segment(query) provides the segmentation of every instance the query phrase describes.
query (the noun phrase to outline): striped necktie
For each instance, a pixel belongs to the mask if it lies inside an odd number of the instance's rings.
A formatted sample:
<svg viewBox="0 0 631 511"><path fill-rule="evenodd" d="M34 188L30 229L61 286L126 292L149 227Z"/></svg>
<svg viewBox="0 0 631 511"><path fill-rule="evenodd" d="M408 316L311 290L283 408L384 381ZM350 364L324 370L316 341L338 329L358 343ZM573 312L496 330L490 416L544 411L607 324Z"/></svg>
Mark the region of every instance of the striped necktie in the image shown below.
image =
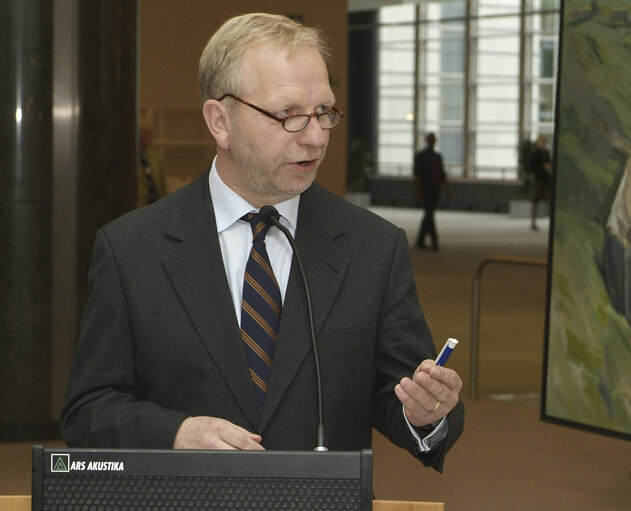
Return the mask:
<svg viewBox="0 0 631 511"><path fill-rule="evenodd" d="M276 342L282 304L279 286L272 270L266 248L264 239L269 227L259 219L259 213L249 213L240 219L250 223L253 234L253 242L249 258L246 265L242 297L241 326L241 335L244 342L252 380L255 387L259 410L262 410L271 371L271 364Z"/></svg>

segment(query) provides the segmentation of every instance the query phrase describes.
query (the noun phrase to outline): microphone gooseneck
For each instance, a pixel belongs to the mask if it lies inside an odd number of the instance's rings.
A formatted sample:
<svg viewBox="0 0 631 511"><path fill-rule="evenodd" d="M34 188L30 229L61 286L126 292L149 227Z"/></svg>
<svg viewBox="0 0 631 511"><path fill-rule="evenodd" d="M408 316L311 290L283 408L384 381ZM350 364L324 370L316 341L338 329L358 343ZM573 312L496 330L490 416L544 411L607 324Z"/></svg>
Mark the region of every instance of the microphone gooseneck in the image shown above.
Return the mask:
<svg viewBox="0 0 631 511"><path fill-rule="evenodd" d="M305 291L309 322L310 333L315 365L317 385L318 415L317 447L313 450L318 451L328 451L325 442L322 403L322 388L319 358L317 349L311 295L303 265L295 240L287 228L280 223L280 215L274 206L266 205L259 209L260 219L268 225L274 225L283 233L289 242L297 262L302 279Z"/></svg>

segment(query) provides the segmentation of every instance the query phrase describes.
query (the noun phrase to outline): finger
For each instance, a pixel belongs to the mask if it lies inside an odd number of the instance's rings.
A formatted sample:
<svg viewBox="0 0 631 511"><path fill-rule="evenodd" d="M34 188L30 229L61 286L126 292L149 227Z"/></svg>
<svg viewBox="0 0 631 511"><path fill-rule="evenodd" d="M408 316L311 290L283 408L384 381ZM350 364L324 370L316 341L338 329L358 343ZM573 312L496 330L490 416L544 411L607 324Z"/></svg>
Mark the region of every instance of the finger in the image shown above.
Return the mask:
<svg viewBox="0 0 631 511"><path fill-rule="evenodd" d="M250 440L246 440L245 437L239 437L223 438L217 437L213 442L211 449L220 450L265 450L260 443Z"/></svg>
<svg viewBox="0 0 631 511"><path fill-rule="evenodd" d="M462 382L459 377L454 371L443 368L441 368L441 374L436 375L432 369L432 376L424 374L422 380L425 380L420 384L423 388L436 402L440 402L442 407L442 415L447 414L457 403L459 398L459 394L462 387ZM438 376L435 379L433 376Z"/></svg>
<svg viewBox="0 0 631 511"><path fill-rule="evenodd" d="M409 385L403 384L403 388L406 389L412 399L420 408L413 409L418 413L428 413L433 414L436 418L440 418L446 415L457 403L459 390L452 389L437 379L433 378L431 374L422 372L413 374L413 385ZM433 375L434 370L430 371ZM417 386L418 390L413 387ZM441 370L445 368L437 368ZM408 406L413 406L408 403Z"/></svg>
<svg viewBox="0 0 631 511"><path fill-rule="evenodd" d="M227 422L228 426L220 435L221 440L231 448L239 450L264 450L263 446L261 445L262 437L243 428Z"/></svg>
<svg viewBox="0 0 631 511"><path fill-rule="evenodd" d="M436 400L430 410L413 398L403 387L406 385L403 381L395 387L395 393L403 405L404 412L409 422L414 426L420 427L433 422L441 418L446 414L440 409L440 405L436 408Z"/></svg>
<svg viewBox="0 0 631 511"><path fill-rule="evenodd" d="M452 369L444 367L439 366L435 366L430 369L428 374L432 379L437 381L441 383L447 387L451 390L454 390L459 393L462 388L462 381L456 371Z"/></svg>
<svg viewBox="0 0 631 511"><path fill-rule="evenodd" d="M432 413L436 400L426 389L419 385L414 381L408 378L403 378L399 385L399 391L397 395L402 403L408 408L417 413ZM429 375L424 375L423 379L429 379Z"/></svg>
<svg viewBox="0 0 631 511"><path fill-rule="evenodd" d="M425 397L419 401L426 409L431 410L435 405L436 401L443 401L446 394L450 390L443 384L432 376L433 373L421 372L416 372L413 376L413 382L425 392ZM420 394L416 394L417 397Z"/></svg>
<svg viewBox="0 0 631 511"><path fill-rule="evenodd" d="M181 425L174 442L174 448L205 449L215 449L226 450L239 449L262 450L261 437L243 428L223 419L211 417L198 416L187 418Z"/></svg>
<svg viewBox="0 0 631 511"><path fill-rule="evenodd" d="M438 393L442 393L446 392L445 387L450 390L460 391L462 387L462 381L456 372L452 369L440 366L432 365L431 367L425 366L428 370L423 370L415 372L413 376L414 381L420 386L426 389L436 397L441 397Z"/></svg>
<svg viewBox="0 0 631 511"><path fill-rule="evenodd" d="M431 359L426 359L421 362L414 373L429 373L432 367L435 367L435 361Z"/></svg>

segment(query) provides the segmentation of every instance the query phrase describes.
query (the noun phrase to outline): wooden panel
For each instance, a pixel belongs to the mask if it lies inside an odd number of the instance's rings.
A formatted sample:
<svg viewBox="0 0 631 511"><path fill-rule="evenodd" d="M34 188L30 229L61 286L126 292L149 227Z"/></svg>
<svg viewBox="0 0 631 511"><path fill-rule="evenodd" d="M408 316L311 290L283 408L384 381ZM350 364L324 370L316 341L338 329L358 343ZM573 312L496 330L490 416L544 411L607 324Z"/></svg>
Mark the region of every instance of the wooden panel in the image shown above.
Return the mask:
<svg viewBox="0 0 631 511"><path fill-rule="evenodd" d="M0 511L31 511L31 496L23 495L0 495Z"/></svg>
<svg viewBox="0 0 631 511"><path fill-rule="evenodd" d="M395 501L377 500L373 500L373 511L444 511L444 503L432 502Z"/></svg>
<svg viewBox="0 0 631 511"><path fill-rule="evenodd" d="M157 107L146 105L140 108L140 125L150 127L152 131L151 146L159 149L163 156L163 161L167 191L170 193L199 176L210 164L214 155L214 142L207 129L202 116L200 108L180 107Z"/></svg>

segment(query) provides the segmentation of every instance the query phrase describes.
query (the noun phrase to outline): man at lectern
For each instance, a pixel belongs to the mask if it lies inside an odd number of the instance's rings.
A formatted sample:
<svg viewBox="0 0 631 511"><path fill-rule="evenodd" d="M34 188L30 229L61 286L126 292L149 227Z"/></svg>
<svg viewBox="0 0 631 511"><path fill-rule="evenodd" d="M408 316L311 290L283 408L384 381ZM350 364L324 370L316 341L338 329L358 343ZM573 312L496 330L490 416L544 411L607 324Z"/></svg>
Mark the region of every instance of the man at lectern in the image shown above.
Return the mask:
<svg viewBox="0 0 631 511"><path fill-rule="evenodd" d="M318 389L321 372L322 421L329 450L370 449L372 426L427 465L441 471L446 453L463 431L464 409L459 397L462 381L454 370L433 364L437 352L418 300L405 232L361 207L350 204L313 183L332 132L343 118L330 86L326 63L329 51L319 32L282 16L257 13L227 20L208 42L199 62L199 78L205 123L216 142L217 155L209 170L194 182L167 197L113 221L97 233L89 279L90 290L61 419L62 434L69 446L151 448L247 449L313 450L319 422ZM309 299L290 240L293 235L310 291ZM315 367L311 331L317 348L320 371Z"/></svg>

